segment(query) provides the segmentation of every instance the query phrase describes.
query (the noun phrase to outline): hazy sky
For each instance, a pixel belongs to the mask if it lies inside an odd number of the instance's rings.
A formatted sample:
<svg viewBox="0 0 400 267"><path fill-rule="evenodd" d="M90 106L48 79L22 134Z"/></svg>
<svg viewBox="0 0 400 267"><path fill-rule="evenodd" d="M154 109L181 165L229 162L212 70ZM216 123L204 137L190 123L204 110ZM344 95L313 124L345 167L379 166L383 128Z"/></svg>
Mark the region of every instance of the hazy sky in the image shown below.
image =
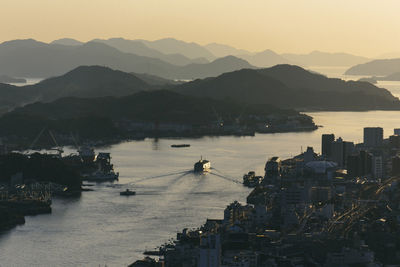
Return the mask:
<svg viewBox="0 0 400 267"><path fill-rule="evenodd" d="M96 38L123 37L129 39L143 38L151 40L169 37L205 44L211 42L225 43L237 47L255 51L269 49L279 52L309 52L313 50L348 52L360 55L373 56L388 52L400 51L400 0L224 0L0 0L0 41L22 38L33 38L44 42L63 37L69 37L84 41Z"/></svg>

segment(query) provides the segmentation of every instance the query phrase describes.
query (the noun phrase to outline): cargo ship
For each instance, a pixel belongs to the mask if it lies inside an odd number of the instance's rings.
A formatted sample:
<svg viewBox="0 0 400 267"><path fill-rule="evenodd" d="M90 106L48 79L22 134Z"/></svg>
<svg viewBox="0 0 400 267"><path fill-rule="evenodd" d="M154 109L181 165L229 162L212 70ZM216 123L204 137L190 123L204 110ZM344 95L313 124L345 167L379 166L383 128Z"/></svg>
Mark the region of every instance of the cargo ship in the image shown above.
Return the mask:
<svg viewBox="0 0 400 267"><path fill-rule="evenodd" d="M197 161L194 165L194 172L208 172L210 170L211 166L211 165L210 161L206 160L201 158L198 162Z"/></svg>

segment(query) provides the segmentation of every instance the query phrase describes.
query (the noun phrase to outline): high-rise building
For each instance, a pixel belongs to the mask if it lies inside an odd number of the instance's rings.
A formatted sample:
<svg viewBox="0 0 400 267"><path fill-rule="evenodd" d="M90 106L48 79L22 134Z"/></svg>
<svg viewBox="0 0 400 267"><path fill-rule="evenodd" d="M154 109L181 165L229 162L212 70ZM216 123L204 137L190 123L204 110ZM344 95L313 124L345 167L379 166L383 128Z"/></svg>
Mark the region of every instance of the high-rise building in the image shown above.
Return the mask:
<svg viewBox="0 0 400 267"><path fill-rule="evenodd" d="M391 148L394 148L399 149L400 147L400 135L393 135L389 137L389 140Z"/></svg>
<svg viewBox="0 0 400 267"><path fill-rule="evenodd" d="M361 151L358 153L347 156L347 170L348 176L352 178L355 177L361 177L372 174L372 165L373 163L372 158L372 154L369 153L365 151Z"/></svg>
<svg viewBox="0 0 400 267"><path fill-rule="evenodd" d="M372 159L372 173L374 178L376 179L383 178L383 160L382 156L373 156Z"/></svg>
<svg viewBox="0 0 400 267"><path fill-rule="evenodd" d="M332 141L333 143L335 138L334 134L323 134L322 137L322 142L321 151L322 155L326 157L326 158L330 158L332 155Z"/></svg>
<svg viewBox="0 0 400 267"><path fill-rule="evenodd" d="M352 142L348 142L344 141L340 136L336 141L332 142L332 154L331 159L338 164L339 167L345 167L346 165L347 156L352 154L354 151L354 143Z"/></svg>
<svg viewBox="0 0 400 267"><path fill-rule="evenodd" d="M392 158L392 175L395 176L399 176L400 174L400 156L396 156Z"/></svg>
<svg viewBox="0 0 400 267"><path fill-rule="evenodd" d="M344 157L343 140L340 136L336 141L332 142L332 154L331 159L338 164L339 167L343 167L344 165Z"/></svg>
<svg viewBox="0 0 400 267"><path fill-rule="evenodd" d="M379 127L367 127L365 128L364 129L364 145L367 147L377 147L382 145L383 141L383 128Z"/></svg>

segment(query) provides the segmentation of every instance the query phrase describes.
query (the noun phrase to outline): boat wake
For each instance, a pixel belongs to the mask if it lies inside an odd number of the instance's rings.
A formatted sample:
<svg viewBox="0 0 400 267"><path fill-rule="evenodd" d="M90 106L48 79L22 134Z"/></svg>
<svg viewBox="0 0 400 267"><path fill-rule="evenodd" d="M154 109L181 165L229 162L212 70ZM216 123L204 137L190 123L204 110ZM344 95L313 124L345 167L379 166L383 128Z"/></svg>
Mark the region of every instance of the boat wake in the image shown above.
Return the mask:
<svg viewBox="0 0 400 267"><path fill-rule="evenodd" d="M162 178L175 175L179 175L180 174L184 176L188 174L194 172L190 170L187 170L183 171L175 172L171 173L163 174L155 176L146 177L135 181L128 184L134 184L154 179Z"/></svg>
<svg viewBox="0 0 400 267"><path fill-rule="evenodd" d="M215 168L212 168L212 170L214 170L219 173L210 172L209 174L216 176L231 182L242 185L243 184L239 181L238 181L234 178L228 176L224 174L220 171Z"/></svg>

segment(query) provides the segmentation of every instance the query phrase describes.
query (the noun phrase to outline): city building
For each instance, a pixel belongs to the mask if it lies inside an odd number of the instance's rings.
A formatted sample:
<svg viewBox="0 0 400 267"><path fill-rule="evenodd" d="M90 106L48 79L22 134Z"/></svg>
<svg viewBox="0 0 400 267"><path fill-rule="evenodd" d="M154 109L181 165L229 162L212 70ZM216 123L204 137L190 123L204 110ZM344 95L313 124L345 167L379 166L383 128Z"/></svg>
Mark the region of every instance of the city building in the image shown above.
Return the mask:
<svg viewBox="0 0 400 267"><path fill-rule="evenodd" d="M352 142L348 142L344 141L340 136L337 140L332 143L332 154L331 159L339 165L337 166L344 168L346 165L346 160L348 155L351 155L354 151L354 143Z"/></svg>
<svg viewBox="0 0 400 267"><path fill-rule="evenodd" d="M383 141L383 128L379 127L367 127L365 128L364 129L364 145L367 147L377 147L382 145Z"/></svg>
<svg viewBox="0 0 400 267"><path fill-rule="evenodd" d="M372 159L373 155L366 151L360 151L359 153L350 155L347 158L347 173L350 178L359 177L367 176L372 174L372 166L373 162Z"/></svg>
<svg viewBox="0 0 400 267"><path fill-rule="evenodd" d="M375 156L375 154L372 158L372 173L374 178L376 179L383 178L383 160L382 156Z"/></svg>
<svg viewBox="0 0 400 267"><path fill-rule="evenodd" d="M278 157L271 157L267 162L265 166L265 177L264 182L270 184L274 184L280 179L281 165L281 159Z"/></svg>
<svg viewBox="0 0 400 267"><path fill-rule="evenodd" d="M333 134L323 134L322 137L322 142L321 151L322 155L326 157L326 158L330 158L332 154L332 143L333 143L335 139L335 135Z"/></svg>
<svg viewBox="0 0 400 267"><path fill-rule="evenodd" d="M400 174L400 156L398 155L392 158L392 175L395 176L399 176Z"/></svg>
<svg viewBox="0 0 400 267"><path fill-rule="evenodd" d="M304 158L304 162L305 164L312 161L316 160L316 155L313 149L313 147L307 147L306 153L305 151L303 157Z"/></svg>
<svg viewBox="0 0 400 267"><path fill-rule="evenodd" d="M399 149L400 147L400 135L393 135L389 137L389 141L391 149L392 148Z"/></svg>
<svg viewBox="0 0 400 267"><path fill-rule="evenodd" d="M198 267L218 267L220 266L221 258L221 246L220 235L218 234L208 234L200 237L200 245L199 258Z"/></svg>

